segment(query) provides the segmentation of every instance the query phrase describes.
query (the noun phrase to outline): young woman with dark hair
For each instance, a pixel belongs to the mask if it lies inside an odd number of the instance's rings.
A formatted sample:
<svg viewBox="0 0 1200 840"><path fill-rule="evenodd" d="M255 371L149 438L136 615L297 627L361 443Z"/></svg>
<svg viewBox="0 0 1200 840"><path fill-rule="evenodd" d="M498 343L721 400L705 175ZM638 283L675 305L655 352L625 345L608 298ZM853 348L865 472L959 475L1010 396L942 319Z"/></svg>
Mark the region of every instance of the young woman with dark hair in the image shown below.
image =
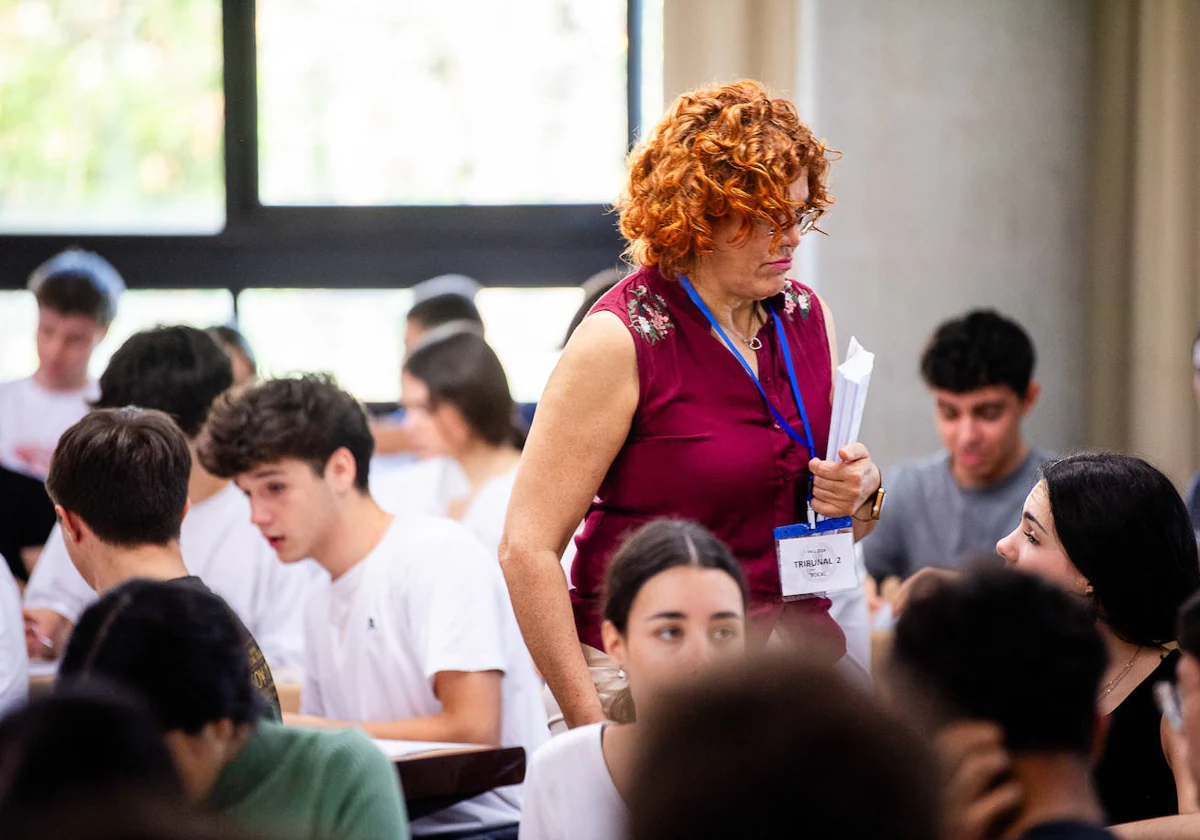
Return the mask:
<svg viewBox="0 0 1200 840"><path fill-rule="evenodd" d="M1101 801L1113 824L1144 820L1195 810L1193 787L1152 695L1155 682L1172 679L1179 654L1175 639L1175 620L1182 603L1200 587L1200 559L1186 506L1168 478L1142 459L1110 453L1083 453L1044 465L1041 479L1028 496L1019 526L996 547L1008 563L1050 580L1089 601L1110 653L1110 666L1103 679L1097 709L1108 721L1108 736L1095 774Z"/></svg>
<svg viewBox="0 0 1200 840"><path fill-rule="evenodd" d="M702 526L679 520L656 520L635 531L620 548L606 571L602 632L606 649L628 680L628 690L613 706L613 714L623 722L589 724L554 738L533 757L527 776L521 840L618 840L623 837L631 771L640 720L653 715L659 691L708 668L715 661L740 654L744 648L747 589L740 567L726 546Z"/></svg>
<svg viewBox="0 0 1200 840"><path fill-rule="evenodd" d="M480 539L493 555L497 554L508 503L526 433L516 418L516 409L504 370L493 349L478 335L470 331L454 333L419 345L405 362L402 378L406 420L416 451L422 456L448 458L436 491L436 508L428 511L460 521Z"/></svg>

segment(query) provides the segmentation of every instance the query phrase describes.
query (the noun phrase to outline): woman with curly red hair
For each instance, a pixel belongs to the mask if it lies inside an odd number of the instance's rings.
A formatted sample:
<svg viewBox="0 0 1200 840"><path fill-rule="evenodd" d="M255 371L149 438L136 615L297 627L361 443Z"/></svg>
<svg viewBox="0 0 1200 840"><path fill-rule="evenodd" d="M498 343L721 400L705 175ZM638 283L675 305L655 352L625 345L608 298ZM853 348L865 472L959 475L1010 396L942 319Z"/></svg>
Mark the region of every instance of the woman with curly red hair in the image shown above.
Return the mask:
<svg viewBox="0 0 1200 840"><path fill-rule="evenodd" d="M829 517L854 516L856 539L873 527L881 475L861 443L843 448L840 463L819 460L827 445L836 354L831 313L810 289L788 278L793 252L833 201L826 189L830 155L785 99L773 99L754 81L682 94L646 141L630 155L628 184L617 207L630 258L641 266L599 301L571 338L542 398L516 478L500 553L513 604L527 645L570 727L603 720L623 678L602 650L598 607L606 565L623 536L651 519L670 516L699 522L728 544L744 569L751 596L749 638L761 644L771 632L836 659L844 653L845 637L830 616L827 597L782 601L774 528L804 522L809 509ZM582 518L569 592L558 560Z"/></svg>

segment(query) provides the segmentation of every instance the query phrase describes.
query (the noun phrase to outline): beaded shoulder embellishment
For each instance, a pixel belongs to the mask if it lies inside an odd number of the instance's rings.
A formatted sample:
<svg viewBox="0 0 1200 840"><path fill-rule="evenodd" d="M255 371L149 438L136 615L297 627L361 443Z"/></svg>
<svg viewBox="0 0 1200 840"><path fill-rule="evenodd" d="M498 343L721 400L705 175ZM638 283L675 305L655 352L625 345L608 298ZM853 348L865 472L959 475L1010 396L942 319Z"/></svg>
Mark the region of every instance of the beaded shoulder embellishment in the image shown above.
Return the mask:
<svg viewBox="0 0 1200 840"><path fill-rule="evenodd" d="M633 297L629 300L627 310L631 329L652 345L665 337L675 327L668 313L666 301L660 295L650 292L644 284L633 288Z"/></svg>
<svg viewBox="0 0 1200 840"><path fill-rule="evenodd" d="M784 314L791 319L798 308L803 321L807 322L812 304L811 294L806 290L787 280L783 291L784 299Z"/></svg>

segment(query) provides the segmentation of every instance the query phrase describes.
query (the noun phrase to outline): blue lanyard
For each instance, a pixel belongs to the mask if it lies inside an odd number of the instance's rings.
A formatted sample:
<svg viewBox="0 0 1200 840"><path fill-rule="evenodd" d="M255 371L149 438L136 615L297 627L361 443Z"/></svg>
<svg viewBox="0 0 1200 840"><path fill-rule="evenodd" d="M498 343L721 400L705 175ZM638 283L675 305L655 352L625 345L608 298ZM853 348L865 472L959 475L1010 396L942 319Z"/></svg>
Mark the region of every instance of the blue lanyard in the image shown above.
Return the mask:
<svg viewBox="0 0 1200 840"><path fill-rule="evenodd" d="M769 310L773 320L781 351L785 361L790 386L802 420L805 435L802 439L794 428L783 418L766 394L758 378L748 363L713 316L686 276L680 275L680 281L688 295L739 362L758 390L775 421L793 440L807 448L812 458L818 457L816 451L803 400L801 396L789 345L779 317L773 309Z"/></svg>

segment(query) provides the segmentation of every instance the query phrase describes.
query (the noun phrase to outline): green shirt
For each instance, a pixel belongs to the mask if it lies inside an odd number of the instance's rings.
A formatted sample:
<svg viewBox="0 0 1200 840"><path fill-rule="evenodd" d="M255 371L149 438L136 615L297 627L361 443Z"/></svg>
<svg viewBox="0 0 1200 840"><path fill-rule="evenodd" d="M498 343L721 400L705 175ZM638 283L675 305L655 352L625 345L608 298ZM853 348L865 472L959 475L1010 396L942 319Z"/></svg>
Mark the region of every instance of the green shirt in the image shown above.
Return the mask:
<svg viewBox="0 0 1200 840"><path fill-rule="evenodd" d="M410 840L408 821L395 766L360 729L318 730L288 727L263 719L233 761L224 767L208 797L207 806L246 829L289 840Z"/></svg>

